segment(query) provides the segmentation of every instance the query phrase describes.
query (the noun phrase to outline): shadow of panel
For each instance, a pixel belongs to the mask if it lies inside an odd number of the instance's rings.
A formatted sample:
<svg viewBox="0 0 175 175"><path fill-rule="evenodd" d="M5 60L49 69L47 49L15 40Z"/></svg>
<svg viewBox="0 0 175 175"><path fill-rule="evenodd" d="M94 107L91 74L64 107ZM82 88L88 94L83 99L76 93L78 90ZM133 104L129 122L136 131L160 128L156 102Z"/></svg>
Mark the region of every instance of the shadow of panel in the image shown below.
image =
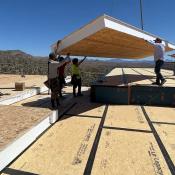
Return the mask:
<svg viewBox="0 0 175 175"><path fill-rule="evenodd" d="M38 174L33 173L20 170L9 168L5 168L5 171L4 169L3 173L11 175L40 175Z"/></svg>
<svg viewBox="0 0 175 175"><path fill-rule="evenodd" d="M145 80L150 80L150 84L153 82L151 81L154 77L155 79L155 76L141 75L135 75L129 74L125 74L127 81L127 83L135 83Z"/></svg>
<svg viewBox="0 0 175 175"><path fill-rule="evenodd" d="M50 99L51 98L47 97L43 99L39 99L34 101L23 103L22 106L29 107L35 107L44 108L48 108L50 104Z"/></svg>

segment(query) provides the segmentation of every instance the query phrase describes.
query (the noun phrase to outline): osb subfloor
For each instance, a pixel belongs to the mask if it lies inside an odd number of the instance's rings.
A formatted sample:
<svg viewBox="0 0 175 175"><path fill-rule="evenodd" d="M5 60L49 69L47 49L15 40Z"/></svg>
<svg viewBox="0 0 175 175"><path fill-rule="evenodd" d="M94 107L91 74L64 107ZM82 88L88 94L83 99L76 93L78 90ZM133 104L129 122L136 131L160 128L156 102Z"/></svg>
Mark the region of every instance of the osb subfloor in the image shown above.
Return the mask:
<svg viewBox="0 0 175 175"><path fill-rule="evenodd" d="M117 86L132 85L137 85L152 86L152 83L155 82L156 77L155 76L154 69L150 68L115 68L105 77L103 82L96 82L97 85ZM161 70L162 74L165 78L167 80L165 84L162 86L167 87L175 87L175 76L173 76L173 71L167 70Z"/></svg>
<svg viewBox="0 0 175 175"><path fill-rule="evenodd" d="M164 174L169 175L171 174L167 166L159 148L152 134L146 133L142 134L138 132L129 132L113 130L103 130L100 143L95 159L94 165L91 173L96 175L103 174L112 174L127 175L125 174L134 175L145 175Z"/></svg>
<svg viewBox="0 0 175 175"><path fill-rule="evenodd" d="M173 108L131 106L103 105L89 102L89 92L84 92L84 96L71 99L67 102L73 104L60 119L56 124L55 124L44 134L27 150L20 156L8 167L3 172L3 174L30 174L53 175L70 175L74 174L78 175L87 174L93 174L97 175L102 174L111 175L115 174L122 175L130 174L128 175L166 175L173 174L173 167L175 163L175 147L174 143L175 123L175 112ZM146 113L143 112L145 108ZM159 143L161 139L162 144ZM164 148L167 152L165 154Z"/></svg>
<svg viewBox="0 0 175 175"><path fill-rule="evenodd" d="M5 95L0 96L0 100L6 99L7 98L11 98L11 97L16 95L22 93L29 91L29 90L44 86L43 82L46 81L47 77L48 76L40 75L26 75L25 78L21 77L21 75L7 74L0 74L0 92ZM26 89L23 91L16 91L15 88L15 82L24 82L25 84Z"/></svg>

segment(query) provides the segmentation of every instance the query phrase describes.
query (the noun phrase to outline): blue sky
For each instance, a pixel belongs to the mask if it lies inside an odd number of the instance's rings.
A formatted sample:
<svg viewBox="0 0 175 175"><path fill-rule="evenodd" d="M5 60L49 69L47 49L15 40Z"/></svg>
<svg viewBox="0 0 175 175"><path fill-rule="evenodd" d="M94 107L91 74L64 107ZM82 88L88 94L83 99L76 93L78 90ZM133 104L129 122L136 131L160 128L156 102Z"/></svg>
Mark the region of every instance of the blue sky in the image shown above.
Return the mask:
<svg viewBox="0 0 175 175"><path fill-rule="evenodd" d="M104 13L114 17L137 27L140 27L140 23L139 0L0 0L0 19L1 23L0 28L0 50L15 49L19 49L33 55L46 56L50 51L50 45L58 39L60 39L84 25ZM175 0L142 0L143 4L144 30L162 37L174 43L175 43L175 14L174 10L175 6Z"/></svg>

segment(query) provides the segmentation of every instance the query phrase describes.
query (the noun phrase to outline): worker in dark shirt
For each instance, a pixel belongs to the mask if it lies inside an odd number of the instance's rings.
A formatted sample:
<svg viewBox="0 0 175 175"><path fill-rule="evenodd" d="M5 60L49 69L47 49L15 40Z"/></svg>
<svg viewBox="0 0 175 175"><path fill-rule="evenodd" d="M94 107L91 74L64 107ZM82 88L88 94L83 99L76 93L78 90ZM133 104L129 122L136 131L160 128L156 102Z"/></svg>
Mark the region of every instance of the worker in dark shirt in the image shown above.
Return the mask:
<svg viewBox="0 0 175 175"><path fill-rule="evenodd" d="M68 65L71 61L67 62L66 61L63 65L58 68L59 80L60 85L59 96L62 97L63 97L62 94L62 90L65 84L66 84L65 79L65 69L66 65ZM69 53L65 59L63 57L59 57L58 60L60 63L61 63L71 55Z"/></svg>

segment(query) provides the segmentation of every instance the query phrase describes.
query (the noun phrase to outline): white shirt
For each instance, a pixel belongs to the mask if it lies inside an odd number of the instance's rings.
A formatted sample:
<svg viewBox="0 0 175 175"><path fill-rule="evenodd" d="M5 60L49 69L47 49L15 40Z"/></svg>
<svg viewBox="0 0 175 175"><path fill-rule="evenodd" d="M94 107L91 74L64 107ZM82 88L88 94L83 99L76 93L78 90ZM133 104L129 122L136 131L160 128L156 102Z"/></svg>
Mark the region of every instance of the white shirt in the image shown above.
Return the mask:
<svg viewBox="0 0 175 175"><path fill-rule="evenodd" d="M55 78L59 76L58 73L59 75L58 68L64 64L66 62L70 61L70 59L71 58L67 57L61 62L56 61L52 60L51 61L50 59L48 64L49 64L48 77L50 79Z"/></svg>
<svg viewBox="0 0 175 175"><path fill-rule="evenodd" d="M155 43L152 41L147 41L154 46L154 60L155 62L159 60L164 60L165 50L165 46L161 43Z"/></svg>

